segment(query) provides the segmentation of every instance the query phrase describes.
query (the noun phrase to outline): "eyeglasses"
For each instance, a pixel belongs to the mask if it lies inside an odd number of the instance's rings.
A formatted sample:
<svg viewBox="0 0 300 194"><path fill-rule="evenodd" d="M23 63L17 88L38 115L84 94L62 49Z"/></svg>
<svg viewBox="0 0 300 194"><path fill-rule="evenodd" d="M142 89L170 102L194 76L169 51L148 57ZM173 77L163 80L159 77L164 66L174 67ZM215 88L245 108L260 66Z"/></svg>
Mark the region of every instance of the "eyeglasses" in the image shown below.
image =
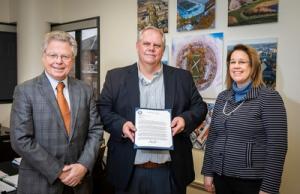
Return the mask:
<svg viewBox="0 0 300 194"><path fill-rule="evenodd" d="M162 47L162 45L158 44L154 44L153 42L153 44L149 42L142 42L143 47L148 48L152 48L153 45L153 48L157 50L157 49L161 49Z"/></svg>
<svg viewBox="0 0 300 194"><path fill-rule="evenodd" d="M237 65L242 65L249 64L249 61L241 61L243 60L239 61L235 61L233 60L229 62L230 65L239 64Z"/></svg>
<svg viewBox="0 0 300 194"><path fill-rule="evenodd" d="M64 62L68 62L73 58L71 56L65 55L60 55L53 53L46 53L46 55L49 59L53 60L57 60L59 58Z"/></svg>

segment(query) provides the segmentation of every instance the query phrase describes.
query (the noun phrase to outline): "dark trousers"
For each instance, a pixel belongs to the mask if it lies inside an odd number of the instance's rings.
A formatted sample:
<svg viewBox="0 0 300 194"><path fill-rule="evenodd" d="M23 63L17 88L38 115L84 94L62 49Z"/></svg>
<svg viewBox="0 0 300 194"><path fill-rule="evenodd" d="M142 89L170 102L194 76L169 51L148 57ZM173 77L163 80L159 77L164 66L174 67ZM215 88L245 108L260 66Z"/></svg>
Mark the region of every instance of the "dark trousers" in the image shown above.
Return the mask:
<svg viewBox="0 0 300 194"><path fill-rule="evenodd" d="M186 188L182 189L179 189L176 185L171 176L169 166L161 166L163 167L149 169L145 168L135 167L133 176L130 182L129 186L128 191L116 191L115 194L186 194Z"/></svg>
<svg viewBox="0 0 300 194"><path fill-rule="evenodd" d="M220 176L216 174L214 176L214 184L216 192L216 194L258 194L260 190L260 188L262 181L261 179L245 179L230 177L222 175Z"/></svg>
<svg viewBox="0 0 300 194"><path fill-rule="evenodd" d="M74 194L74 189L71 187L64 185L63 194Z"/></svg>

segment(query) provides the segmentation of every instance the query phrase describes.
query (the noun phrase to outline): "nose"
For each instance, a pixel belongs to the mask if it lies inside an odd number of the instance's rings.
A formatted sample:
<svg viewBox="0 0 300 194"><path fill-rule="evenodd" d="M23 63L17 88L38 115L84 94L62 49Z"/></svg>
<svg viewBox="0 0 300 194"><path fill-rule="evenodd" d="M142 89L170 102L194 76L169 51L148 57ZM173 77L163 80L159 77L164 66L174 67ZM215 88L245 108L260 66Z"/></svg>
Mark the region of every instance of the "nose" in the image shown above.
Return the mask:
<svg viewBox="0 0 300 194"><path fill-rule="evenodd" d="M233 68L236 68L234 69L239 68L241 67L239 63L237 62L233 64Z"/></svg>
<svg viewBox="0 0 300 194"><path fill-rule="evenodd" d="M56 62L61 63L63 62L62 57L63 56L57 56L55 59Z"/></svg>
<svg viewBox="0 0 300 194"><path fill-rule="evenodd" d="M154 44L150 44L148 48L148 50L153 51L155 50Z"/></svg>

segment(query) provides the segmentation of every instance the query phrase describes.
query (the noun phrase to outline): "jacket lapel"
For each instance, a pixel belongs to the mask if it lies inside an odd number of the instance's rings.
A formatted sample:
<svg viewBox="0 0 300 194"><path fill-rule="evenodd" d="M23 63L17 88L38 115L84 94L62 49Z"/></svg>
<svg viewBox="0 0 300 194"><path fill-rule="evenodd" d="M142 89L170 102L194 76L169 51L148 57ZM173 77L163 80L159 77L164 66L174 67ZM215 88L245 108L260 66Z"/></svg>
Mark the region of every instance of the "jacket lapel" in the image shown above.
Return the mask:
<svg viewBox="0 0 300 194"><path fill-rule="evenodd" d="M166 65L163 65L164 84L165 88L165 109L171 109L173 108L175 92L176 84L176 80L174 72L174 69L171 68Z"/></svg>
<svg viewBox="0 0 300 194"><path fill-rule="evenodd" d="M131 116L133 116L132 120L135 121L135 108L140 107L140 98L139 85L138 70L137 65L136 63L129 67L127 76L125 80L124 85L125 91L127 91L126 97L130 98L129 99L130 105L129 107L133 107L134 108L129 111L133 114L128 114Z"/></svg>
<svg viewBox="0 0 300 194"><path fill-rule="evenodd" d="M52 112L56 114L57 119L61 128L65 130L64 131L67 138L68 136L65 129L64 122L61 115L57 102L53 89L48 79L45 74L44 72L39 78L38 84L40 88L41 94L41 95L45 97L49 103L49 107L53 110Z"/></svg>
<svg viewBox="0 0 300 194"><path fill-rule="evenodd" d="M79 107L80 102L81 98L80 91L82 90L78 86L73 78L69 77L68 80L68 85L70 101L71 111L71 131L69 139L71 139L74 133L75 128L76 124Z"/></svg>

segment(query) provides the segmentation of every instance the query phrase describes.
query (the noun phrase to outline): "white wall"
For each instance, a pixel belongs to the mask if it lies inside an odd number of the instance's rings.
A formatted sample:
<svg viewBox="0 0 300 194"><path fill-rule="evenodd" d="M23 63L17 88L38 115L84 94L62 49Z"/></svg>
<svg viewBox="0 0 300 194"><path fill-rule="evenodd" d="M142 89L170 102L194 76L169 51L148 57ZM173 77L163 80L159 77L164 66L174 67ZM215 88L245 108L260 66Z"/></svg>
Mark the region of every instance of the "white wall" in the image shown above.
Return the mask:
<svg viewBox="0 0 300 194"><path fill-rule="evenodd" d="M17 5L16 3L17 11L16 9L17 14L18 54L18 84L24 81L34 77L39 74L43 71L43 67L41 64L41 54L42 42L44 34L50 30L50 22L59 22L61 11L60 0L29 0L25 1L21 0L17 0Z"/></svg>
<svg viewBox="0 0 300 194"><path fill-rule="evenodd" d="M128 65L134 62L136 58L135 48L137 17L137 7L136 0L87 0L86 3L79 0L63 0L63 11L62 17L65 21L69 21L92 17L96 16L100 16L100 59L101 69L100 76L101 85L103 84L105 77L106 71L115 67L120 66Z"/></svg>
<svg viewBox="0 0 300 194"><path fill-rule="evenodd" d="M46 23L49 22L64 22L92 17L96 16L100 16L100 53L101 75L101 85L103 84L106 71L115 67L128 65L134 62L136 58L135 48L135 44L137 32L137 0L53 0L49 1L45 0L27 0L26 3L21 0L17 0L13 7L10 7L10 13L5 6L11 6L8 0L0 0L0 22L7 22L16 17L22 30L18 31L18 49L19 75L20 81L24 80L39 74L41 70L40 57L37 53L42 39L42 33L48 29ZM204 34L214 32L224 32L224 41L225 45L232 40L259 38L274 37L278 37L278 56L277 79L277 89L284 99L288 114L289 148L283 178L283 183L281 189L282 194L298 193L300 189L298 182L298 176L300 172L298 165L300 163L298 147L299 147L300 130L298 128L300 125L300 90L299 79L300 66L299 62L300 24L298 20L300 16L299 8L300 4L300 0L281 0L279 10L279 23L264 24L227 28L227 0L216 0L216 28L209 30L202 30L191 32L176 32L176 0L169 0L169 32L167 36L169 45L171 45L171 39L175 37L194 34ZM8 126L10 105L0 105L0 122ZM190 193L198 193L194 190L190 190Z"/></svg>
<svg viewBox="0 0 300 194"><path fill-rule="evenodd" d="M0 6L1 4L0 9L0 20L1 18L0 22L9 22L10 12L10 5L9 0L1 0L0 3L1 3Z"/></svg>

